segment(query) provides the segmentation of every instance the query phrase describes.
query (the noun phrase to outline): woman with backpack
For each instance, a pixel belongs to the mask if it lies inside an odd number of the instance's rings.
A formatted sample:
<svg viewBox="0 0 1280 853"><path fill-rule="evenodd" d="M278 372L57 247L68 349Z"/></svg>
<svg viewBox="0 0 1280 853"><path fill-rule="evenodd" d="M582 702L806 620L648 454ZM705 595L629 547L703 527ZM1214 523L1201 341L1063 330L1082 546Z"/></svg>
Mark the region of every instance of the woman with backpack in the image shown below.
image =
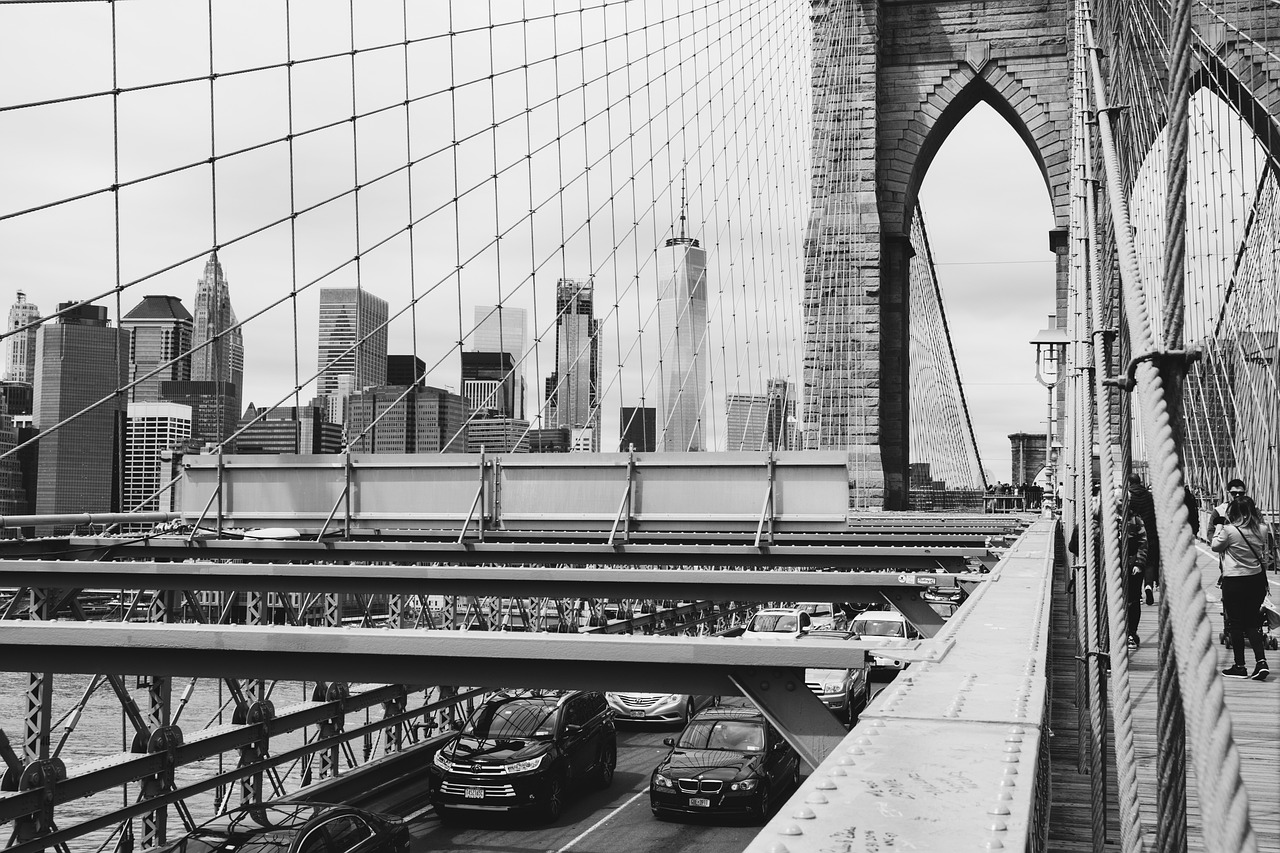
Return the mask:
<svg viewBox="0 0 1280 853"><path fill-rule="evenodd" d="M1262 518L1252 499L1246 495L1232 501L1227 509L1226 522L1220 526L1211 543L1211 548L1222 555L1222 575L1219 582L1221 586L1223 611L1234 656L1234 665L1222 671L1225 677L1265 680L1269 673L1262 630L1261 606L1268 589L1266 570L1276 564L1276 541L1270 527ZM1257 660L1252 674L1246 669L1244 647L1246 636Z"/></svg>

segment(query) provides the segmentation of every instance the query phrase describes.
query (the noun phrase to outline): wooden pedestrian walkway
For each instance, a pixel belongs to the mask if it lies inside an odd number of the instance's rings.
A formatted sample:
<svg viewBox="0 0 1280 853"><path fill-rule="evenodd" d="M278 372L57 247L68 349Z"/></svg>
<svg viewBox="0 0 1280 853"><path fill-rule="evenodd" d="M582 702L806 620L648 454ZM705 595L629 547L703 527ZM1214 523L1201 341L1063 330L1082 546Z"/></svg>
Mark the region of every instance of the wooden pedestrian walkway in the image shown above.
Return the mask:
<svg viewBox="0 0 1280 853"><path fill-rule="evenodd" d="M1091 851L1090 776L1078 770L1078 734L1076 698L1076 652L1071 626L1065 570L1056 579L1053 617L1051 782L1050 849L1056 851ZM1274 671L1266 682L1225 678L1226 697L1250 803L1250 816L1260 852L1280 853L1280 651L1271 650L1267 658ZM1154 849L1156 818L1156 733L1157 673L1156 606L1145 606L1140 626L1141 648L1131 657L1141 821L1147 849ZM1120 850L1117 811L1114 739L1110 726L1107 732L1107 851ZM1188 851L1205 851L1202 831L1203 817L1196 793L1195 771L1188 759ZM1218 557L1200 542L1198 563L1206 591L1214 589L1218 574ZM1216 641L1223 629L1220 605L1209 605ZM1218 643L1219 670L1231 663L1230 649ZM1270 575L1273 597L1280 601L1280 576ZM1251 667L1253 654L1246 652Z"/></svg>

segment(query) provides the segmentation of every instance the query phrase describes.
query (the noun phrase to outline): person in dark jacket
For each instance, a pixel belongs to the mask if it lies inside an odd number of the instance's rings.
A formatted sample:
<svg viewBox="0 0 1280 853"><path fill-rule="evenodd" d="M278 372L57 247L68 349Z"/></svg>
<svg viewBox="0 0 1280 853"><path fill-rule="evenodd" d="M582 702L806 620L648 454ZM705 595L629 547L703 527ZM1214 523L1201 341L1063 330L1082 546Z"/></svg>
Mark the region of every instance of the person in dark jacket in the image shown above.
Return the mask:
<svg viewBox="0 0 1280 853"><path fill-rule="evenodd" d="M1146 536L1146 560L1143 566L1143 582L1142 589L1147 605L1154 605L1154 590L1160 579L1160 554L1153 495L1138 474L1130 474L1128 482L1128 514L1136 515L1142 520Z"/></svg>

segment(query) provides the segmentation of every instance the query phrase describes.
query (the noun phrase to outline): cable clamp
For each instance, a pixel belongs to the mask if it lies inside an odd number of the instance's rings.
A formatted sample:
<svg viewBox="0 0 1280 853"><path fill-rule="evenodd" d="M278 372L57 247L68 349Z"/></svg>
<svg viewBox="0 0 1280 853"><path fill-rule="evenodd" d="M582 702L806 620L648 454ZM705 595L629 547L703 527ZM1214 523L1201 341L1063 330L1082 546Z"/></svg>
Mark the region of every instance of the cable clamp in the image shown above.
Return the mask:
<svg viewBox="0 0 1280 853"><path fill-rule="evenodd" d="M1184 371L1191 364L1200 360L1203 354L1199 348L1192 347L1184 350L1159 350L1146 353L1130 360L1123 376L1108 377L1103 380L1104 385L1116 387L1126 392L1131 392L1136 385L1136 371L1140 363L1148 361L1155 363L1158 369L1168 366L1178 367Z"/></svg>

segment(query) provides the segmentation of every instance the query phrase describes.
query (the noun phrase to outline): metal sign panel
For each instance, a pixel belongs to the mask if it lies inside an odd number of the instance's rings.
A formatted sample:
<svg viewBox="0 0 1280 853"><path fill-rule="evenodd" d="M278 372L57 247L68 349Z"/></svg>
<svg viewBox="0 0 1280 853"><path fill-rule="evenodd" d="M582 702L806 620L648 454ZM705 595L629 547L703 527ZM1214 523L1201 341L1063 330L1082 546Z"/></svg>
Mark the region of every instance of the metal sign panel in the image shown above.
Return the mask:
<svg viewBox="0 0 1280 853"><path fill-rule="evenodd" d="M303 530L427 530L477 528L516 530L620 530L623 534L645 529L794 530L843 530L847 523L849 490L846 455L839 452L740 453L435 455L431 454L262 455L190 456L185 459L180 508L185 519L209 527L269 527L285 525Z"/></svg>

